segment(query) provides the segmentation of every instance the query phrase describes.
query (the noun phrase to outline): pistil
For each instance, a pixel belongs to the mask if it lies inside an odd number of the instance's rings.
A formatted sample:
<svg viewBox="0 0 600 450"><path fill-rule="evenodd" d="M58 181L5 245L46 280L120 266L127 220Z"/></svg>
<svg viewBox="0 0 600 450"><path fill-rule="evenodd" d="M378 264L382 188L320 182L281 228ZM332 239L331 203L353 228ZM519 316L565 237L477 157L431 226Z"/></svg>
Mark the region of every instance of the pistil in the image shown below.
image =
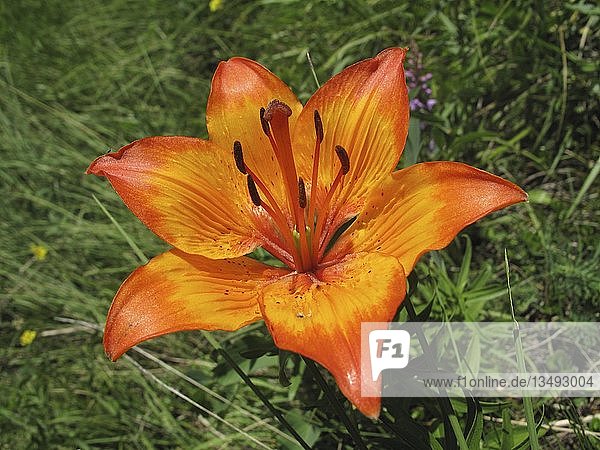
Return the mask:
<svg viewBox="0 0 600 450"><path fill-rule="evenodd" d="M305 230L301 228L300 224L304 222L304 211L300 208L297 187L298 178L292 150L289 126L289 118L292 113L291 108L286 104L276 99L269 101L266 110L261 108L260 113L261 126L269 140L282 172L287 194L288 204L299 234L305 234ZM300 247L301 255L300 266L306 269L310 269L310 253L304 249L304 245L301 241Z"/></svg>
<svg viewBox="0 0 600 450"><path fill-rule="evenodd" d="M281 101L274 99L268 105L264 112L261 108L261 124L269 140L282 172L286 189L288 196L288 203L294 217L296 225L298 222L298 202L296 184L298 179L292 151L289 124L289 118L292 113L291 108Z"/></svg>

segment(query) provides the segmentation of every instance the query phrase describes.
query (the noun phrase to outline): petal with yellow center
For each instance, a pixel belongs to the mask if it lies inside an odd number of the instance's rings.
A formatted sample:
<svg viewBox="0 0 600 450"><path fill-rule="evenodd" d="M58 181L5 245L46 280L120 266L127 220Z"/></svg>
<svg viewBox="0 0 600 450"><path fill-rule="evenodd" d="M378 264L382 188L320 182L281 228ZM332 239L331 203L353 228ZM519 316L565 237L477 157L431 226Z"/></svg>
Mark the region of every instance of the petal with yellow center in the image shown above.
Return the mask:
<svg viewBox="0 0 600 450"><path fill-rule="evenodd" d="M347 68L324 84L309 100L299 118L293 133L293 143L302 176L306 179L310 179L315 138L314 110L318 110L323 123L324 137L321 145L317 195L317 211L325 195L323 187L329 188L339 169L340 163L334 151L336 144L346 148L350 162L350 171L343 179L342 190L334 196L333 205L325 209L332 212L333 225L328 226L328 234L333 233L338 226L361 209L369 192L395 169L404 147L408 130L409 116L409 101L403 66L406 50L402 48L389 48L373 58L362 61Z"/></svg>
<svg viewBox="0 0 600 450"><path fill-rule="evenodd" d="M255 218L243 176L236 170L233 159L230 155L210 142L190 137L152 137L136 141L122 148L117 152L104 155L96 159L86 172L106 177L131 211L147 226L166 242L188 253L199 254L212 258L236 257L247 254L260 244L253 222Z"/></svg>
<svg viewBox="0 0 600 450"><path fill-rule="evenodd" d="M387 322L391 320L405 295L405 278L403 269L396 258L372 253L362 253L349 256L337 264L318 270L314 273L291 274L265 286L261 291L259 298L262 314L276 345L283 349L299 353L318 362L331 372L344 395L362 412L369 417L377 417L380 409L380 396L361 396L361 384L371 392L380 392L380 384L374 389L369 378L370 371L361 375L361 322Z"/></svg>
<svg viewBox="0 0 600 450"><path fill-rule="evenodd" d="M138 268L124 282L115 296L108 314L104 337L105 352L113 360L119 358L125 351L143 341L172 332L197 329L232 331L262 318L257 301L257 294L260 284L286 274L285 270L271 267L245 257L221 260L213 260L197 255L190 255L178 250L172 250L152 259L148 264Z"/></svg>
<svg viewBox="0 0 600 450"><path fill-rule="evenodd" d="M266 107L272 99L277 99L291 107L292 114L289 120L290 127L293 127L302 109L302 105L288 86L272 73L256 62L242 57L236 57L219 64L213 78L206 113L206 122L210 140L224 148L231 148L235 140L242 144L245 162L267 186L272 192L279 205L286 205L286 199L282 174L268 139L264 133L260 119L260 109Z"/></svg>
<svg viewBox="0 0 600 450"><path fill-rule="evenodd" d="M429 251L444 248L465 227L492 212L513 204L527 200L527 194L516 185L497 176L465 164L453 162L431 162L418 164L394 173L391 177L372 193L358 218L326 256L326 260L336 260L349 252L362 251L375 251L394 256L399 259L407 274L411 272L420 256Z"/></svg>

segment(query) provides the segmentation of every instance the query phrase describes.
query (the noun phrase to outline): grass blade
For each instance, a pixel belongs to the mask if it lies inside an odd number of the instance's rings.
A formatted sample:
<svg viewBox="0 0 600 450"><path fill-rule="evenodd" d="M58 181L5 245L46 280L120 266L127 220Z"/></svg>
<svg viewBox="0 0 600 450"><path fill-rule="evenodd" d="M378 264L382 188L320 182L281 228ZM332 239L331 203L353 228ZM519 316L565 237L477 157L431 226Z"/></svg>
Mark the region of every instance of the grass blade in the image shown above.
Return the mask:
<svg viewBox="0 0 600 450"><path fill-rule="evenodd" d="M581 202L584 196L587 192L597 177L600 172L600 156L594 165L592 169L586 178L582 186L575 199L568 210L565 215L565 219L568 219Z"/></svg>
<svg viewBox="0 0 600 450"><path fill-rule="evenodd" d="M134 252L142 264L146 264L148 261L148 259L142 251L137 245L134 241L125 231L100 201L93 193L92 196L105 215L108 217L120 233L125 239L128 244Z"/></svg>
<svg viewBox="0 0 600 450"><path fill-rule="evenodd" d="M519 332L519 325L516 319L510 283L510 270L507 250L505 249L504 255L505 269L507 280L507 287L511 309L511 313L514 324L514 328L513 331L515 339L516 352L518 369L521 374L527 373L526 372L522 342ZM531 397L523 397L523 401L526 419L527 421L527 429L529 437L529 443L532 450L540 450L537 434L533 406Z"/></svg>

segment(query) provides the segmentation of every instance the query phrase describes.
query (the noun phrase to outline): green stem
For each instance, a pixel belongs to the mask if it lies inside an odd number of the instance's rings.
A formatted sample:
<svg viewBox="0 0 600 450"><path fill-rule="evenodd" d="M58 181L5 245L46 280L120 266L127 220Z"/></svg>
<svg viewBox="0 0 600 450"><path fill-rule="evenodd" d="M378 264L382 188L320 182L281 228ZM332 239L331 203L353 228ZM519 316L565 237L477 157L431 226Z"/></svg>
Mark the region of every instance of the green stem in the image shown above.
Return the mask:
<svg viewBox="0 0 600 450"><path fill-rule="evenodd" d="M451 427L455 438L461 450L469 450L469 448L459 423L455 412L450 401L449 397L447 397L445 389L440 388L440 392L441 396L437 400ZM417 321L417 315L409 295L407 295L404 302L408 315L411 321ZM424 353L429 355L429 345L426 338L422 332L417 332L417 336Z"/></svg>
<svg viewBox="0 0 600 450"><path fill-rule="evenodd" d="M316 380L322 390L344 424L354 441L358 449L366 450L367 448L361 437L358 429L355 423L353 423L347 414L343 406L319 371L315 363L310 359L302 356L306 366L315 380Z"/></svg>
<svg viewBox="0 0 600 450"><path fill-rule="evenodd" d="M223 357L226 361L235 371L269 410L290 433L295 438L302 448L308 450L312 449L289 423L279 411L273 405L251 380L248 376L214 338L210 333L203 331L203 335L209 342Z"/></svg>

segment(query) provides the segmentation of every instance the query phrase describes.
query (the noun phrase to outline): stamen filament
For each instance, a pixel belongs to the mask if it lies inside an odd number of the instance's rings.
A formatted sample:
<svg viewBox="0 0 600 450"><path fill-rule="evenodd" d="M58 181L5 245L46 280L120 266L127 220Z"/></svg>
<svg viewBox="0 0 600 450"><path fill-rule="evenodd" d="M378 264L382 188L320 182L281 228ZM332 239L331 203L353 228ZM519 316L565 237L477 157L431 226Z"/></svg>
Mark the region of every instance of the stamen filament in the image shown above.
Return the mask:
<svg viewBox="0 0 600 450"><path fill-rule="evenodd" d="M267 187L248 166L245 166L248 176L252 178L267 200L268 204L262 201L260 206L262 206L271 217L277 226L280 233L290 249L292 258L293 258L295 267L299 268L303 267L301 257L296 247L292 232L285 216L279 207L278 207L275 199Z"/></svg>
<svg viewBox="0 0 600 450"><path fill-rule="evenodd" d="M298 204L299 208L298 213L299 220L297 224L299 236L300 249L302 257L303 262L310 265L311 263L311 254L309 250L307 237L306 230L306 224L305 219L304 212L306 205L306 194L304 182L301 176L298 180L298 196L299 200Z"/></svg>
<svg viewBox="0 0 600 450"><path fill-rule="evenodd" d="M266 203L261 199L252 175L247 175L247 184L249 193L251 198L254 205L258 207L262 207L273 220L277 223L277 216L274 210ZM275 252L275 253L281 260L290 261L290 259L284 254L282 249L274 243L267 243L267 245L271 252ZM293 265L289 266L293 268Z"/></svg>
<svg viewBox="0 0 600 450"><path fill-rule="evenodd" d="M279 260L284 263L289 267L293 269L296 267L292 256L286 251L278 245L272 242L266 241L262 243L263 248L272 255Z"/></svg>
<svg viewBox="0 0 600 450"><path fill-rule="evenodd" d="M340 162L341 166L331 186L321 207L323 212L329 211L329 206L334 194L341 182L344 175L348 173L350 169L350 161L346 150L341 145L335 145L335 152ZM322 235L325 224L325 214L319 214L317 218L317 223L315 227L315 232L313 237L311 253L316 260L318 262L325 243ZM327 217L333 217L333 215L327 215Z"/></svg>
<svg viewBox="0 0 600 450"><path fill-rule="evenodd" d="M311 193L308 213L307 218L309 222L309 227L313 232L311 238L312 240L311 245L311 265L314 266L317 264L317 257L314 250L315 249L314 244L316 236L314 232L316 231L315 214L318 180L318 173L320 158L320 148L324 135L322 121L319 113L316 109L314 112L315 131L316 133L315 148L313 156L313 163L311 183Z"/></svg>
<svg viewBox="0 0 600 450"><path fill-rule="evenodd" d="M344 174L341 167L332 184L330 189L327 194L321 209L323 211L323 214L318 214L315 228L315 232L313 236L311 253L316 260L318 260L322 243L320 242L322 238L322 234L325 223L325 219L327 215L324 212L328 211L329 205L335 191L339 185L341 181Z"/></svg>
<svg viewBox="0 0 600 450"><path fill-rule="evenodd" d="M270 205L262 201L261 207L263 207L269 216L271 216L279 228L282 235L287 242L288 247L293 251L295 251L295 255L291 255L293 262L290 266L292 268L298 268L298 264L297 261L299 256L296 248L293 244L293 236L291 243L286 238L286 234L290 234L281 231L281 226L275 218L276 214L275 210L269 206ZM286 229L289 231L289 228L283 228Z"/></svg>

